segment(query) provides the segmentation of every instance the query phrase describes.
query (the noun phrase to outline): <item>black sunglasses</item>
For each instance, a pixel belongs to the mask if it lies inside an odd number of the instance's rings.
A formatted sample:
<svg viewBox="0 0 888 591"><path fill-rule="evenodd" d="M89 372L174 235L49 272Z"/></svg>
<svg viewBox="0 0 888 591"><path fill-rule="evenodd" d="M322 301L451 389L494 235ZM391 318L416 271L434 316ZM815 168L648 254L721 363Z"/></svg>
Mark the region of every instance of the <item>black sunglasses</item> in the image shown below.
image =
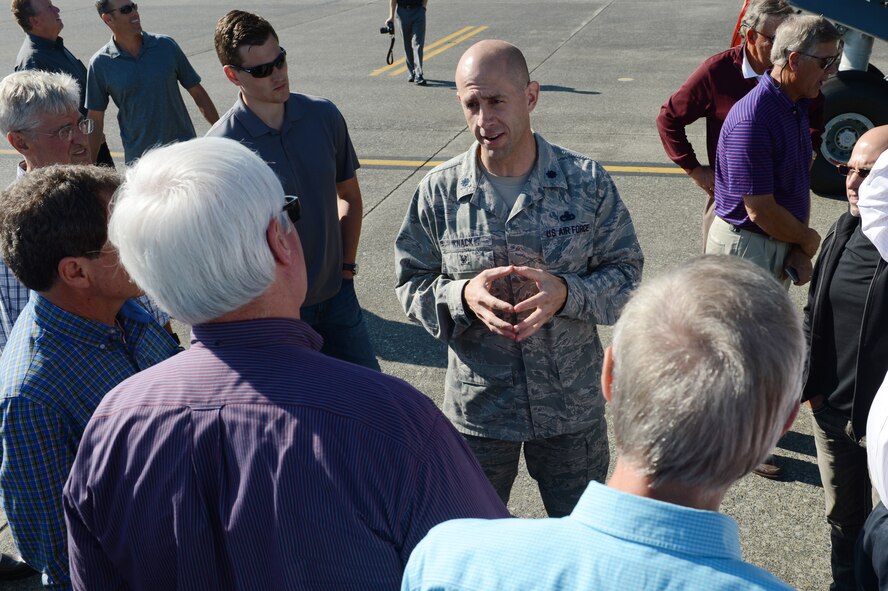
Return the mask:
<svg viewBox="0 0 888 591"><path fill-rule="evenodd" d="M264 78L270 76L275 68L279 69L283 67L286 62L286 50L281 47L281 52L277 58L271 62L251 67L244 67L232 64L229 65L235 69L249 74L255 78Z"/></svg>
<svg viewBox="0 0 888 591"><path fill-rule="evenodd" d="M105 14L109 14L115 11L119 11L122 15L127 15L139 9L136 3L129 3L131 4L124 5L115 9L110 9L112 10L105 11Z"/></svg>
<svg viewBox="0 0 888 591"><path fill-rule="evenodd" d="M804 52L798 51L797 53L819 61L820 68L823 70L827 70L834 64L843 56L841 50L839 53L832 56L820 56L809 54Z"/></svg>
<svg viewBox="0 0 888 591"><path fill-rule="evenodd" d="M282 211L286 213L293 224L299 221L301 216L301 207L299 199L297 196L292 196L288 195L284 197L285 201L285 204Z"/></svg>
<svg viewBox="0 0 888 591"><path fill-rule="evenodd" d="M864 168L861 169L853 168L846 164L837 164L837 169L840 174L844 176L848 176L851 172L855 172L861 178L866 178L872 170Z"/></svg>

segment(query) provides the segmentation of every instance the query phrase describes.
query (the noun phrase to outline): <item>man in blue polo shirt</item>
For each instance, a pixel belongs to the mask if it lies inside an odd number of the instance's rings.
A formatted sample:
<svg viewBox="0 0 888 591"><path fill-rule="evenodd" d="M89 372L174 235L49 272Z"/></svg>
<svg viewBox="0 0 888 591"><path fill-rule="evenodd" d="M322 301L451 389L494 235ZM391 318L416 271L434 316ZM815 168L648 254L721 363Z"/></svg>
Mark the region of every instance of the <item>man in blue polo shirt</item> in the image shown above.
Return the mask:
<svg viewBox="0 0 888 591"><path fill-rule="evenodd" d="M288 194L297 195L305 202L303 219L298 225L308 269L308 291L300 316L323 336L325 354L374 369L379 369L353 283L358 271L356 260L362 222L362 196L356 173L359 163L350 139L345 121L336 106L327 99L290 92L286 51L280 46L277 34L269 22L255 14L234 10L222 17L216 25L215 47L225 75L240 90L237 102L206 135L235 139L258 153L277 174Z"/></svg>
<svg viewBox="0 0 888 591"><path fill-rule="evenodd" d="M706 253L738 255L768 270L779 281L788 287L790 278L799 286L809 281L812 270L811 260L820 245L820 235L808 225L810 206L810 168L813 154L809 129L808 102L817 96L824 81L835 73L841 53L839 31L823 17L795 16L789 18L778 28L770 56L774 66L753 90L732 107L722 129L716 154L715 207L716 218L709 232Z"/></svg>
<svg viewBox="0 0 888 591"><path fill-rule="evenodd" d="M91 58L87 79L86 102L89 118L94 120L96 131L90 143L93 155L97 153L104 126L104 115L110 96L118 107L118 121L127 164L131 163L151 147L194 138L196 134L178 88L178 83L188 91L205 119L212 125L218 120L218 114L213 102L200 83L201 79L175 41L167 36L150 34L142 30L137 4L126 0L96 0L96 8L101 18L113 33L112 39Z"/></svg>
<svg viewBox="0 0 888 591"><path fill-rule="evenodd" d="M54 6L51 0L13 0L11 7L15 19L25 33L25 38L16 59L15 71L34 70L67 73L77 81L80 91L79 109L82 115L86 117L85 99L87 71L83 63L68 50L59 34L64 26L58 8ZM102 137L96 160L98 164L113 167L114 163L107 145Z"/></svg>

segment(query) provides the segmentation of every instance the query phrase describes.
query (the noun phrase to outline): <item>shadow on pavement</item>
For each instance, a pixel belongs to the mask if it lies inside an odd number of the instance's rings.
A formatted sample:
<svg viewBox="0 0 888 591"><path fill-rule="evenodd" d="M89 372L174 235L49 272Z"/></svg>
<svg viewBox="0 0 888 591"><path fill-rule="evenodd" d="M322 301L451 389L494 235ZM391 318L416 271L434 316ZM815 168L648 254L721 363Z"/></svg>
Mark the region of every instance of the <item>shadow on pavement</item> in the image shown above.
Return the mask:
<svg viewBox="0 0 888 591"><path fill-rule="evenodd" d="M777 447L785 450L807 455L816 459L816 448L813 436L808 434L803 434L792 431L788 431L778 442Z"/></svg>
<svg viewBox="0 0 888 591"><path fill-rule="evenodd" d="M540 88L541 91L550 92L565 92L583 95L599 95L600 92L588 90L578 90L572 87L561 86L557 85L541 85Z"/></svg>
<svg viewBox="0 0 888 591"><path fill-rule="evenodd" d="M798 482L818 487L822 487L820 473L816 462L789 458L775 453L779 465L783 467L784 473L783 481L788 482Z"/></svg>
<svg viewBox="0 0 888 591"><path fill-rule="evenodd" d="M379 358L384 360L429 367L446 368L446 346L429 335L422 326L406 321L394 321L386 319L364 310L365 319L367 324L376 354Z"/></svg>

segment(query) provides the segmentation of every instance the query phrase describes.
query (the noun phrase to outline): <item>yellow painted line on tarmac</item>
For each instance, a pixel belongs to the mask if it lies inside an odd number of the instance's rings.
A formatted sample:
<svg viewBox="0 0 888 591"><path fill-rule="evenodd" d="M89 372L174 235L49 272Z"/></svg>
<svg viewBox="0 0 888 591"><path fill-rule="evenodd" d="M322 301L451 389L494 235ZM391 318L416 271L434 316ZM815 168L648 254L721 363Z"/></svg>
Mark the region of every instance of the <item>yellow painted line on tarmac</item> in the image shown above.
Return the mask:
<svg viewBox="0 0 888 591"><path fill-rule="evenodd" d="M461 35L474 28L474 26L467 26L424 47L424 51L432 50L456 37ZM399 59L390 64L373 71L369 76L376 76L387 71L404 65L406 62L405 58L399 58Z"/></svg>
<svg viewBox="0 0 888 591"><path fill-rule="evenodd" d="M489 28L488 26L481 26L464 34L431 51L425 52L423 62L449 49L471 37L476 35ZM406 64L390 73L389 76L394 76L406 73L407 69Z"/></svg>
<svg viewBox="0 0 888 591"><path fill-rule="evenodd" d="M428 161L420 160L392 159L360 159L361 166L378 167L432 168L445 162L445 160L432 160ZM684 170L676 166L639 166L617 165L603 165L608 172L615 173L658 174L677 174L682 175L686 174Z"/></svg>
<svg viewBox="0 0 888 591"><path fill-rule="evenodd" d="M375 167L414 168L432 168L445 162L445 160L430 160L392 159L359 159L362 166ZM675 166L639 166L617 165L605 165L604 167L608 172L617 173L660 174L686 174L684 170ZM19 156L19 153L12 149L0 149L0 156ZM117 159L121 159L125 156L123 152L114 151L110 154Z"/></svg>

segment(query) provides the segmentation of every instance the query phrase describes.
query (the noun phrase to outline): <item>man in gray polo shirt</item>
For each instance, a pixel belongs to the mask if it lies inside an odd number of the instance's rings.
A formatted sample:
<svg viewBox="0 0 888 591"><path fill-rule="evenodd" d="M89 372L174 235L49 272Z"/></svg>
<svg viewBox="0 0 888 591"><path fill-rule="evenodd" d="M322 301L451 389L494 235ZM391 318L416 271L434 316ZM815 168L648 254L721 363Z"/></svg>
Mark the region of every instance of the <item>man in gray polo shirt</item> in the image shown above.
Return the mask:
<svg viewBox="0 0 888 591"><path fill-rule="evenodd" d="M138 158L151 147L195 138L196 134L178 88L178 82L189 92L205 119L212 125L218 120L218 114L213 102L200 83L201 79L175 41L170 37L143 32L137 5L129 0L96 0L96 8L101 18L113 33L112 39L91 58L87 78L86 106L89 118L94 121L96 130L89 143L94 156L98 152L109 95L118 107L118 120L127 165Z"/></svg>
<svg viewBox="0 0 888 591"><path fill-rule="evenodd" d="M301 221L297 224L307 264L308 291L300 316L324 338L322 353L378 370L378 365L354 289L353 280L358 271L355 263L362 221L362 197L356 174L359 165L344 119L334 104L326 99L290 92L285 49L280 47L277 35L269 22L255 14L234 10L222 17L216 25L215 46L226 77L240 90L237 102L206 135L235 139L258 153L278 175L286 192L298 196L303 203Z"/></svg>

